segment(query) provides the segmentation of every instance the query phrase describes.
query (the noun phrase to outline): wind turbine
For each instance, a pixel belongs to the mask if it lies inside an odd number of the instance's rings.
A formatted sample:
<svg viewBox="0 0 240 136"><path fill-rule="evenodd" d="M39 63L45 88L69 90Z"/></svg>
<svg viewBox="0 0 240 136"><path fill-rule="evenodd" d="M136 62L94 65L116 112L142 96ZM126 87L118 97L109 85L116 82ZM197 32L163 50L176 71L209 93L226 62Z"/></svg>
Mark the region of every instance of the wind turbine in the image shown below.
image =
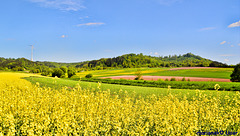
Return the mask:
<svg viewBox="0 0 240 136"><path fill-rule="evenodd" d="M33 45L28 45L31 46L31 61L33 61L33 51L34 45L33 47L34 43Z"/></svg>

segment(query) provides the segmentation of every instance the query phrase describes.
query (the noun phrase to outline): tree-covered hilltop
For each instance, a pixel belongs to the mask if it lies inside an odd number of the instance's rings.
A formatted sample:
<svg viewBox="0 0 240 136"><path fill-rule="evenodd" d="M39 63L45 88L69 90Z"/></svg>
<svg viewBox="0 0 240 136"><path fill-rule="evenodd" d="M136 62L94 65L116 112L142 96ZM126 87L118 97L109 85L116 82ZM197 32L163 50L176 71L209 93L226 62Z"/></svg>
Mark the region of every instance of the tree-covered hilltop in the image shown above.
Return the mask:
<svg viewBox="0 0 240 136"><path fill-rule="evenodd" d="M85 64L84 66L85 68L96 69L102 69L110 67L125 68L144 67L197 67L195 66L202 67L210 67L208 66L215 67L228 67L228 65L220 62L214 61L200 57L191 53L189 53L182 55L178 55L161 56L157 57L144 55L142 53L138 54L132 54L134 53L130 54L127 54L120 56L112 58L101 58L103 59L89 61L87 67Z"/></svg>
<svg viewBox="0 0 240 136"><path fill-rule="evenodd" d="M88 61L76 63L65 63L51 62L43 61L45 62L35 61L31 61L27 59L23 58L16 58L18 59L12 58L4 58L0 57L0 70L5 70L10 69L18 71L28 70L35 69L41 69L39 70L46 68L59 68L63 66L68 67L75 67L80 66L82 67Z"/></svg>
<svg viewBox="0 0 240 136"><path fill-rule="evenodd" d="M13 59L15 58L1 58L0 56L0 70L9 70L20 71L29 70L30 72L37 73L42 73L44 72L53 70L55 68L66 67L70 68L69 67L77 69L78 71L85 70L95 70L113 68L127 68L150 67L193 67L197 66L202 67L230 67L226 64L224 64L220 62L214 61L200 57L191 53L189 53L182 55L177 55L161 56L157 57L144 55L142 53L138 54L136 54L130 53L132 54L127 54L120 56L112 58L102 58L98 60L87 61L75 63L67 63L49 62L45 61L43 62L37 61L33 62L27 59L23 58Z"/></svg>

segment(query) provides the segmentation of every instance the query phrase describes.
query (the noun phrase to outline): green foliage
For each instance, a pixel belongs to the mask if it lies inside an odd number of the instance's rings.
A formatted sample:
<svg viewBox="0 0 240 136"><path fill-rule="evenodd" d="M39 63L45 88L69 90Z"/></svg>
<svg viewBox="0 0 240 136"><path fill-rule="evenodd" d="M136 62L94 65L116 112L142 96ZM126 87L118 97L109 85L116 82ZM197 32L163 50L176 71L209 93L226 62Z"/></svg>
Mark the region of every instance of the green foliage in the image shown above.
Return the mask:
<svg viewBox="0 0 240 136"><path fill-rule="evenodd" d="M61 66L60 69L65 73L67 73L68 69L66 66Z"/></svg>
<svg viewBox="0 0 240 136"><path fill-rule="evenodd" d="M240 82L240 63L236 65L232 74L230 75L231 79L229 79L233 82Z"/></svg>
<svg viewBox="0 0 240 136"><path fill-rule="evenodd" d="M183 77L181 81L186 81L185 77Z"/></svg>
<svg viewBox="0 0 240 136"><path fill-rule="evenodd" d="M169 81L167 77L165 80L165 81Z"/></svg>
<svg viewBox="0 0 240 136"><path fill-rule="evenodd" d="M136 69L138 70L135 72L136 77L135 80L141 80L142 78L142 73L140 69Z"/></svg>
<svg viewBox="0 0 240 136"><path fill-rule="evenodd" d="M92 74L88 74L84 77L88 78L92 78L94 76Z"/></svg>
<svg viewBox="0 0 240 136"><path fill-rule="evenodd" d="M38 73L42 72L38 69L34 69L30 70L30 73Z"/></svg>
<svg viewBox="0 0 240 136"><path fill-rule="evenodd" d="M69 67L67 72L68 74L68 78L70 78L75 75L76 75L76 71L74 67Z"/></svg>
<svg viewBox="0 0 240 136"><path fill-rule="evenodd" d="M160 82L164 81L164 80L160 78L156 81L160 81Z"/></svg>
<svg viewBox="0 0 240 136"><path fill-rule="evenodd" d="M167 87L165 88L150 87L132 86L126 85L110 84L102 83L101 89L104 90L110 90L112 95L117 93L118 93L120 98L123 95L124 91L123 91L119 95L119 90L127 90L128 94L132 96L134 98L139 98L138 96L144 97L148 97L154 95L152 94L159 96L164 96L168 95L168 91L169 92ZM80 88L86 89L97 88L98 84L97 82L87 82L83 81L79 82L79 78L77 79L69 78L72 80L66 79L58 79L56 83L52 83L54 79L49 78L37 77L28 77L24 78L36 85L36 81L40 83L41 87L49 87L57 89L61 89L63 87L73 88L74 87L78 84L82 87ZM195 89L191 90L187 89L172 89L170 90L171 94L179 96L180 100L181 99L185 98L183 96L185 95L191 97L195 97L196 99L196 91ZM220 95L223 101L227 100L223 98L227 95L235 96L237 94L233 91L221 91L221 93L219 93L213 90L212 91L208 90L206 91L202 91L203 94L206 94L211 96L212 99L214 95L215 96ZM136 80L133 81L140 82L145 82L141 80L136 81ZM222 88L222 86L227 86L224 84L220 84ZM119 81L127 81L123 79ZM233 84L237 84L238 83L234 83L230 82ZM173 81L172 82L169 81L171 84Z"/></svg>
<svg viewBox="0 0 240 136"><path fill-rule="evenodd" d="M47 62L31 61L24 58L20 58L16 59L12 58L1 58L0 56L0 66L1 70L5 70L5 67L9 69L14 69L12 70L18 71L17 67L20 67L25 69L26 70L39 69L40 73L43 73L43 75L50 75L43 70L47 67L48 68L61 68L64 73L67 73L67 67L73 67L77 69L77 71L88 70L99 70L117 68L134 68L147 67L151 68L158 67L188 67L192 66L207 67L209 66L214 67L231 67L227 65L219 62L218 62L203 58L199 56L189 53L182 55L178 55L161 56L157 57L144 55L142 53L138 54L132 54L127 54L120 56L112 58L104 58L97 60L87 61L75 63L67 63ZM35 74L38 71L34 71Z"/></svg>
<svg viewBox="0 0 240 136"><path fill-rule="evenodd" d="M170 81L176 81L176 78L171 78Z"/></svg>
<svg viewBox="0 0 240 136"><path fill-rule="evenodd" d="M119 68L129 68L148 67L183 67L181 66L190 67L197 66L201 67L205 67L210 66L211 63L213 67L214 66L223 67L228 67L228 65L218 62L214 62L208 59L203 58L199 56L189 53L182 55L178 55L180 56L175 55L171 56L171 55L163 57L162 56L156 57L143 55L142 53L138 54L135 54L131 53L133 54L128 54L116 57L117 58L104 58L97 60L93 60L88 62L87 67L90 69L98 69L102 67L104 68L108 67L108 68L112 67Z"/></svg>
<svg viewBox="0 0 240 136"><path fill-rule="evenodd" d="M201 90L215 90L214 87L217 83L218 84L222 87L218 90L233 91L239 91L240 89L240 85L239 83L225 82L191 82L173 81L165 81L161 82L157 81L136 80L119 80L107 79L89 78L81 78L81 81L95 82L99 82L111 84L127 85L136 86L151 87L168 88L169 84L170 85L172 89L197 89L201 88ZM79 80L79 78L76 78L72 80Z"/></svg>
<svg viewBox="0 0 240 136"><path fill-rule="evenodd" d="M58 76L57 77L61 78L59 77L64 77L64 73L60 68L56 68L53 70L52 77Z"/></svg>
<svg viewBox="0 0 240 136"><path fill-rule="evenodd" d="M46 76L51 76L53 72L54 71L50 68L45 68L44 70L43 68L41 75Z"/></svg>
<svg viewBox="0 0 240 136"><path fill-rule="evenodd" d="M24 71L24 68L22 67L16 67L11 69L14 71Z"/></svg>

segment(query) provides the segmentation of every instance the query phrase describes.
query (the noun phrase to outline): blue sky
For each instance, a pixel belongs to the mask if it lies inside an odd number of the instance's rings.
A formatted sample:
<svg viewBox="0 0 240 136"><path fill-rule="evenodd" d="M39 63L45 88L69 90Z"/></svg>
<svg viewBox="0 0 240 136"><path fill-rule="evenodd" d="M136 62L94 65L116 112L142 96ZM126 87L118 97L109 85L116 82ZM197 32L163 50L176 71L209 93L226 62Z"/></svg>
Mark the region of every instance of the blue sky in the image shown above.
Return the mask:
<svg viewBox="0 0 240 136"><path fill-rule="evenodd" d="M34 61L77 62L102 58L114 57L125 54L132 53L142 53L146 55L159 56L184 54L189 52L207 58L229 64L236 64L240 62L240 0L4 0L0 6L0 57L13 58L25 57L31 60L31 49L29 45L34 44Z"/></svg>

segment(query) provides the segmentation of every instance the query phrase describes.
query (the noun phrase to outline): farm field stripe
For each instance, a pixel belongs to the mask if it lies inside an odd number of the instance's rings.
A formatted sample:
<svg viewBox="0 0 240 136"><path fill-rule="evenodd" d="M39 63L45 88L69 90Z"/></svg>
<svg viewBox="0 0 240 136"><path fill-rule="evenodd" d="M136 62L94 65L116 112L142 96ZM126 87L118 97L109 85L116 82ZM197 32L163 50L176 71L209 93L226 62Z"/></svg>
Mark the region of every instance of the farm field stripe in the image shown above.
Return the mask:
<svg viewBox="0 0 240 136"><path fill-rule="evenodd" d="M171 76L143 76L141 77L145 80L152 80L157 81L159 79L163 79L163 80L167 79L170 80L171 78L175 78L177 80L181 80L183 78L187 79L185 80L190 79L190 81L208 81L223 82L231 82L230 79L214 78L209 78L193 77L187 77ZM126 79L135 80L133 79L137 76L125 75L127 76L119 76L105 77L101 77L99 78L106 79L104 78L119 79Z"/></svg>

